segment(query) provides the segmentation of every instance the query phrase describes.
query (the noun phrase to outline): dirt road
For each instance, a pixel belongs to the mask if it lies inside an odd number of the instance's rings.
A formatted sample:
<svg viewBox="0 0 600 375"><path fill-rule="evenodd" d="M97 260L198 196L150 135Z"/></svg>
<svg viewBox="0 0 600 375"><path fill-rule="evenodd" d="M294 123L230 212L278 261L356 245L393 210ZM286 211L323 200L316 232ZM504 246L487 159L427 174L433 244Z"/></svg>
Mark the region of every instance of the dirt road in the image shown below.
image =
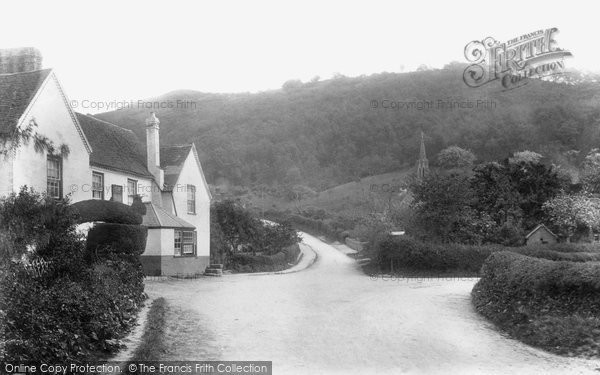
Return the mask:
<svg viewBox="0 0 600 375"><path fill-rule="evenodd" d="M473 310L469 294L476 280L403 280L366 276L357 267L355 262L329 245L309 235L303 235L304 243L312 248L319 257L308 269L293 273L262 275L239 275L184 281L152 281L147 283L147 291L152 297L165 296L172 307L168 333L169 350L163 360L272 360L275 374L600 374L600 362L558 357L527 346L503 336Z"/></svg>

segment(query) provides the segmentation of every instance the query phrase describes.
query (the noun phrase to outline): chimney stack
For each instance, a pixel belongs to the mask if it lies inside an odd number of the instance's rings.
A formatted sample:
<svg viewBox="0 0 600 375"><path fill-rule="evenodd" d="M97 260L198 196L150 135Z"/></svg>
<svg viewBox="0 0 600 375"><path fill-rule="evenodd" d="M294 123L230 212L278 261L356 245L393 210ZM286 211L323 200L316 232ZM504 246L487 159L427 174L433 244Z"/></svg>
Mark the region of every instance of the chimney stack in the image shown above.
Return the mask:
<svg viewBox="0 0 600 375"><path fill-rule="evenodd" d="M160 122L153 111L149 118L145 120L146 128L147 158L147 167L149 171L154 177L157 184L162 190L164 183L164 172L160 167L160 153L159 130L159 126Z"/></svg>
<svg viewBox="0 0 600 375"><path fill-rule="evenodd" d="M6 74L19 73L33 71L42 69L42 55L38 49L31 47L26 47L22 48L0 49L0 74Z"/></svg>

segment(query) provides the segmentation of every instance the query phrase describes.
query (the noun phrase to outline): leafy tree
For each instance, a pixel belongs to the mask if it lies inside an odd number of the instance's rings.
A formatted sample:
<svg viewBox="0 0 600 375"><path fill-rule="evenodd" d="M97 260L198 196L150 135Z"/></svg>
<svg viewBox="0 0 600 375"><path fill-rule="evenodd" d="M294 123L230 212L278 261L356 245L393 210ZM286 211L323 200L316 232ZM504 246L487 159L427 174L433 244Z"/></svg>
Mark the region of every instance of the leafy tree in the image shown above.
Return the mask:
<svg viewBox="0 0 600 375"><path fill-rule="evenodd" d="M77 236L74 229L75 221L75 214L69 205L68 200L56 200L43 194L37 193L25 186L17 193L13 193L0 200L0 244L0 254L3 260L18 259L25 255L33 257L43 257L47 258L61 255L69 257L69 254L57 254L58 249L62 248L58 245L73 241Z"/></svg>
<svg viewBox="0 0 600 375"><path fill-rule="evenodd" d="M211 207L211 217L214 217L214 223L219 229L215 228L216 232L222 234L223 246L218 246L217 250L222 251L221 255L226 264L229 255L235 252L246 246L259 236L259 232L258 228L261 224L246 210L231 200L214 203Z"/></svg>
<svg viewBox="0 0 600 375"><path fill-rule="evenodd" d="M522 161L510 163L507 159L500 163L493 162L483 164L475 168L473 179L471 183L477 197L476 208L480 211L489 213L500 228L507 223L525 228L531 228L544 219L543 204L568 186L568 182L559 176L553 168L539 163Z"/></svg>
<svg viewBox="0 0 600 375"><path fill-rule="evenodd" d="M476 158L474 154L470 151L456 146L451 146L446 148L439 152L437 156L437 161L440 167L447 169L460 168L470 169L473 165Z"/></svg>
<svg viewBox="0 0 600 375"><path fill-rule="evenodd" d="M492 221L487 214L476 211L472 206L476 199L474 192L469 185L469 177L461 174L453 173L446 175L431 173L420 181L415 181L411 187L414 199L412 206L414 210L414 216L413 221L410 225L411 231L418 236L430 240L445 242L480 243L486 237L487 233L492 227Z"/></svg>
<svg viewBox="0 0 600 375"><path fill-rule="evenodd" d="M559 229L561 234L566 237L568 243L578 227L582 225L586 227L591 231L600 225L600 199L582 195L561 195L550 200L544 204L543 208L552 223Z"/></svg>
<svg viewBox="0 0 600 375"><path fill-rule="evenodd" d="M585 158L582 164L582 169L580 179L580 181L584 191L594 194L600 194L600 151L597 149L592 149Z"/></svg>

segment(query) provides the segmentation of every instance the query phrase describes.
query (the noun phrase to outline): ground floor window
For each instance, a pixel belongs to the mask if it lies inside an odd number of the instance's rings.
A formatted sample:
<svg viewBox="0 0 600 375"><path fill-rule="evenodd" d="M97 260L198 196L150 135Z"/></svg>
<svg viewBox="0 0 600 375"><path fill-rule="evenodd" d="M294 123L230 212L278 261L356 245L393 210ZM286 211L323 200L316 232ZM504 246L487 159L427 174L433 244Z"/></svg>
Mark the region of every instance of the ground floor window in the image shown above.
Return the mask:
<svg viewBox="0 0 600 375"><path fill-rule="evenodd" d="M174 256L192 256L196 254L196 231L175 230L174 237Z"/></svg>

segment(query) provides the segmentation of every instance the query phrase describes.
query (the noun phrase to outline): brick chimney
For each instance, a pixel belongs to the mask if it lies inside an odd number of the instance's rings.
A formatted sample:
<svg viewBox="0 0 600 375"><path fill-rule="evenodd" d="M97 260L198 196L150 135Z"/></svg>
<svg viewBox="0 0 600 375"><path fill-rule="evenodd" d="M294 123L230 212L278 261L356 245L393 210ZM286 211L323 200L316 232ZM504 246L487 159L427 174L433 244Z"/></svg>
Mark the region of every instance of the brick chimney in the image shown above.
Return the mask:
<svg viewBox="0 0 600 375"><path fill-rule="evenodd" d="M33 71L42 69L42 55L38 49L31 47L25 47L23 48L0 49L0 74L9 74Z"/></svg>
<svg viewBox="0 0 600 375"><path fill-rule="evenodd" d="M164 182L164 172L160 167L160 153L159 130L160 121L156 116L154 112L152 112L149 118L145 120L146 128L147 158L147 167L149 171L154 177L157 184L162 189Z"/></svg>

